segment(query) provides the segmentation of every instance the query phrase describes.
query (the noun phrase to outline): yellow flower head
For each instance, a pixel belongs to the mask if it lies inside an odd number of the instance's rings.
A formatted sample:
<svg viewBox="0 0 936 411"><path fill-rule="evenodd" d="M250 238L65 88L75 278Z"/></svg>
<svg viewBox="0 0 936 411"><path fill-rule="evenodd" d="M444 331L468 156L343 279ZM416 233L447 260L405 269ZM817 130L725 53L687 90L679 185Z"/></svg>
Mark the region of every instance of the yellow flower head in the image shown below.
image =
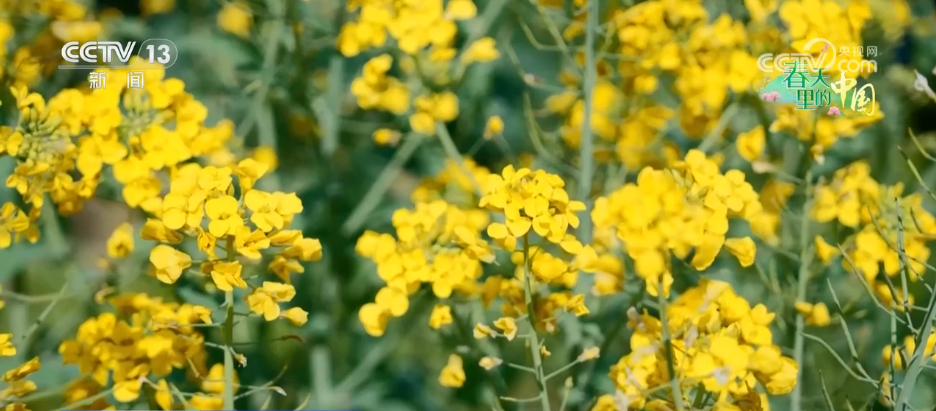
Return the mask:
<svg viewBox="0 0 936 411"><path fill-rule="evenodd" d="M483 135L485 139L490 139L502 133L504 129L504 122L500 116L492 116L487 121Z"/></svg>
<svg viewBox="0 0 936 411"><path fill-rule="evenodd" d="M494 326L502 331L503 335L508 341L513 340L516 336L518 329L516 323L514 319L510 317L502 317L494 322Z"/></svg>
<svg viewBox="0 0 936 411"><path fill-rule="evenodd" d="M129 223L123 223L117 227L108 239L107 244L107 254L112 258L122 258L127 256L134 251L133 226Z"/></svg>
<svg viewBox="0 0 936 411"><path fill-rule="evenodd" d="M455 354L451 354L447 364L440 373L439 380L440 384L445 387L458 388L462 386L466 379L465 373L463 367L463 362L461 357Z"/></svg>
<svg viewBox="0 0 936 411"><path fill-rule="evenodd" d="M452 323L453 318L450 306L445 305L441 304L437 304L434 308L430 316L429 324L431 328L438 329L444 326Z"/></svg>
<svg viewBox="0 0 936 411"><path fill-rule="evenodd" d="M191 266L192 260L190 256L167 245L159 244L151 251L149 259L152 265L153 273L161 282L169 284L174 284L182 274L184 270Z"/></svg>
<svg viewBox="0 0 936 411"><path fill-rule="evenodd" d="M212 264L210 273L213 281L220 291L232 291L234 287L243 289L247 288L247 283L241 278L242 266L238 261L231 262L216 262Z"/></svg>
<svg viewBox="0 0 936 411"><path fill-rule="evenodd" d="M533 171L526 168L517 170L512 166L506 166L500 175L490 175L485 185L484 196L480 199L479 206L504 214L506 223L493 223L488 226L487 233L509 251L516 249L517 238L524 238L531 230L553 243L558 244L565 240L568 228L578 228L579 219L576 213L585 209L583 202L570 200L564 188L565 182L557 175L548 173L542 170Z"/></svg>
<svg viewBox="0 0 936 411"><path fill-rule="evenodd" d="M462 64L469 64L477 62L483 63L493 61L499 57L499 53L496 48L495 39L488 37L484 37L469 45L467 49L462 56Z"/></svg>
<svg viewBox="0 0 936 411"><path fill-rule="evenodd" d="M237 1L225 3L217 18L219 27L223 30L241 37L247 37L250 33L253 23L253 16L250 10L250 6L244 2Z"/></svg>

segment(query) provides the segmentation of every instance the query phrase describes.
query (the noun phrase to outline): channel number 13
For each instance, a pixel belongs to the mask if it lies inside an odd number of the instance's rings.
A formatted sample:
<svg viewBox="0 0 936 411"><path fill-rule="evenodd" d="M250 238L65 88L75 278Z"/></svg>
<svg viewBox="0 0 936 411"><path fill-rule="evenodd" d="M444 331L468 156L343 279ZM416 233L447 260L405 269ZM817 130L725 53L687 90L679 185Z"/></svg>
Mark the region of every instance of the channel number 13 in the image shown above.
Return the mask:
<svg viewBox="0 0 936 411"><path fill-rule="evenodd" d="M149 53L149 63L157 62L161 64L167 64L171 60L170 51L170 47L165 44L158 45L158 46L150 44L150 45L145 46ZM157 51L159 55L157 57Z"/></svg>

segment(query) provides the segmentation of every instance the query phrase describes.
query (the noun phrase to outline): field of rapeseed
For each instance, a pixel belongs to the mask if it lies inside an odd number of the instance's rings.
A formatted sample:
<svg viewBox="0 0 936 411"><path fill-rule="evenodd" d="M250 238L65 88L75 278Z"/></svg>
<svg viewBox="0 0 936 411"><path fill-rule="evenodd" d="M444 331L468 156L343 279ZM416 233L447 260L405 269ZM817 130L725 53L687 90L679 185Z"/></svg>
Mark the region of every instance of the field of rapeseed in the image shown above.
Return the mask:
<svg viewBox="0 0 936 411"><path fill-rule="evenodd" d="M928 411L936 408L936 216L936 7L930 1L907 0L0 0L0 290L0 406L3 411L128 410L601 411ZM83 46L95 41L136 42L126 63L79 68L97 55Z"/></svg>

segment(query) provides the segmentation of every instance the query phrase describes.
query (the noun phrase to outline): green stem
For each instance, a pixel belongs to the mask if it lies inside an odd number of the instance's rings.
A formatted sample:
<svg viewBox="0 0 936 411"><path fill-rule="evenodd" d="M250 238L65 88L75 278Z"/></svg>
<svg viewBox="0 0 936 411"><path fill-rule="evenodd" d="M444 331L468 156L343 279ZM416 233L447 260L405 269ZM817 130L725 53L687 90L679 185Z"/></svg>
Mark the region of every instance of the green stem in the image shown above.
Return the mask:
<svg viewBox="0 0 936 411"><path fill-rule="evenodd" d="M54 411L59 411L72 410L91 404L98 400L103 399L109 396L113 391L113 389L110 389L91 396L67 405Z"/></svg>
<svg viewBox="0 0 936 411"><path fill-rule="evenodd" d="M431 299L426 296L419 296L414 299L413 306L407 316L398 326L401 332L388 333L386 339L369 351L365 357L356 365L354 369L337 384L334 390L341 397L350 396L364 384L377 367L399 346L401 341L405 339L409 333L415 330L415 325L433 305Z"/></svg>
<svg viewBox="0 0 936 411"><path fill-rule="evenodd" d="M232 290L225 293L226 316L222 330L223 338L225 347L224 352L224 371L223 408L227 410L235 410L234 377L234 362L232 350L233 344L233 332L235 315L234 310L234 296ZM227 261L235 261L234 237L229 236L226 241L226 257Z"/></svg>
<svg viewBox="0 0 936 411"><path fill-rule="evenodd" d="M705 401L705 391L704 387L701 383L697 386L692 406L695 409L699 409L703 408Z"/></svg>
<svg viewBox="0 0 936 411"><path fill-rule="evenodd" d="M21 397L16 398L15 402L29 403L59 396L73 384L70 382L65 384L60 385L46 389ZM0 402L0 405L5 406L9 402Z"/></svg>
<svg viewBox="0 0 936 411"><path fill-rule="evenodd" d="M471 351L486 356L495 356L500 357L496 349L489 341L476 339L472 336L471 323L471 318L483 318L483 310L480 305L473 305L472 308L475 311L466 318L461 318L457 310L453 310L453 321L456 326L454 330L458 333L459 341L466 341ZM491 393L493 408L500 411L512 411L520 409L516 404L501 400L501 394L507 393L508 389L501 373L497 372L485 372L481 374L488 385Z"/></svg>
<svg viewBox="0 0 936 411"><path fill-rule="evenodd" d="M734 102L727 106L723 112L717 124L716 125L698 147L699 150L707 153L715 144L721 141L723 133L728 124L739 111L739 106L737 102Z"/></svg>
<svg viewBox="0 0 936 411"><path fill-rule="evenodd" d="M26 304L39 304L55 302L60 299L77 297L75 294L69 294L62 297L61 292L37 295L31 295L21 294L9 291L0 292L0 299L5 299L14 300Z"/></svg>
<svg viewBox="0 0 936 411"><path fill-rule="evenodd" d="M327 81L325 93L314 100L312 107L322 128L322 133L320 143L321 156L327 161L331 161L339 146L340 134L342 126L341 108L345 86L345 59L340 53L336 53L329 59ZM337 17L334 22L334 31L338 32L346 19L347 11L345 7L340 7ZM300 75L308 75L308 72ZM303 93L308 92L303 89Z"/></svg>
<svg viewBox="0 0 936 411"><path fill-rule="evenodd" d="M318 344L312 348L310 359L313 383L313 392L315 392L316 404L317 405L327 409L332 407L332 393L333 395L331 372L331 355L327 344Z"/></svg>
<svg viewBox="0 0 936 411"><path fill-rule="evenodd" d="M54 299L44 309L36 320L24 334L20 336L21 340L27 344L32 335L37 331L39 327L51 313L54 308L65 296L69 286L69 282L67 280Z"/></svg>
<svg viewBox="0 0 936 411"><path fill-rule="evenodd" d="M474 188L476 193L479 197L483 195L483 190L479 182L474 177L470 170L465 166L465 162L463 157L460 153L451 136L443 123L436 123L436 131L447 157L454 161L459 169L471 183Z"/></svg>
<svg viewBox="0 0 936 411"><path fill-rule="evenodd" d="M577 230L578 237L581 241L590 242L593 235L593 222L588 213L593 208L591 192L595 169L594 158L595 145L591 119L594 108L594 91L597 81L595 42L596 33L599 29L598 17L599 11L599 0L587 0L587 10L585 32L585 63L583 79L584 116L580 131L579 152L578 191L577 198L585 204L585 210L581 211L579 216L580 224ZM578 294L584 294L594 285L594 276L583 275L579 271L579 279L573 291ZM577 176L571 174L570 179Z"/></svg>
<svg viewBox="0 0 936 411"><path fill-rule="evenodd" d="M475 42L486 34L494 22L500 15L507 2L506 0L493 0L488 2L486 7L482 13L472 21L478 23L468 32L468 37L459 53L458 61L456 66L453 71L453 84L460 84L467 70L468 65L464 64L461 60L464 55L465 50Z"/></svg>
<svg viewBox="0 0 936 411"><path fill-rule="evenodd" d="M366 193L364 197L352 212L341 229L344 234L350 234L355 232L364 224L366 219L379 204L383 196L389 189L394 180L399 176L405 165L415 153L417 149L425 139L423 135L416 133L410 133L404 137L403 144L396 152L391 160L381 172L377 179Z"/></svg>
<svg viewBox="0 0 936 411"><path fill-rule="evenodd" d="M530 247L528 234L523 237L524 269L524 296L527 307L527 317L531 330L529 338L531 354L533 358L534 368L536 370L540 391L539 397L543 411L550 411L550 404L548 395L547 382L543 367L543 362L540 351L540 345L536 330L535 309L533 301L531 263L530 258Z"/></svg>
<svg viewBox="0 0 936 411"><path fill-rule="evenodd" d="M680 385L679 379L675 371L675 358L666 310L666 299L664 296L664 286L662 276L658 282L657 295L661 325L667 359L667 368L669 373L670 385L674 402L678 411L683 411L686 409Z"/></svg>
<svg viewBox="0 0 936 411"><path fill-rule="evenodd" d="M616 321L605 335L602 343L600 347L600 353L606 353L617 339L621 333L626 327L628 320L628 316L617 314L625 311L627 306L637 306L643 300L646 287L641 286L634 293L629 293L627 301L620 307L616 307L610 310L616 316ZM589 363L579 375L578 386L587 394L585 398L594 398L597 394L597 388L594 380L595 370L599 361L590 361Z"/></svg>
<svg viewBox="0 0 936 411"><path fill-rule="evenodd" d="M578 194L580 200L586 202L586 210L582 213L587 213L592 187L592 182L594 171L594 135L592 131L591 116L594 109L593 93L597 80L595 50L595 39L598 28L598 0L588 0L585 33L585 48L584 95L584 115L580 134L579 157L580 166ZM592 228L591 219L586 217L581 219L581 224L579 228L580 239L584 241L590 241Z"/></svg>
<svg viewBox="0 0 936 411"><path fill-rule="evenodd" d="M185 409L193 409L193 407L189 404L187 400L183 394L175 385L170 383L169 386L170 390L179 400L182 404Z"/></svg>
<svg viewBox="0 0 936 411"><path fill-rule="evenodd" d="M796 301L805 301L810 273L809 268L812 255L809 243L809 230L810 214L812 203L812 171L808 170L805 176L806 184L805 198L802 211L800 230L800 242L801 250L798 274L797 293ZM799 364L797 382L793 389L791 397L791 411L800 411L802 396L803 359L805 340L803 332L805 327L805 317L797 311L794 340L794 361Z"/></svg>
<svg viewBox="0 0 936 411"><path fill-rule="evenodd" d="M575 366L581 362L583 361L577 359L576 360L571 362L565 366L545 376L545 380L549 380L559 375Z"/></svg>
<svg viewBox="0 0 936 411"><path fill-rule="evenodd" d="M903 380L901 389L894 404L896 411L910 408L908 404L914 391L914 387L923 371L933 354L930 350L928 342L934 331L932 326L936 309L936 292L931 293L929 302L925 311L926 313L920 327L921 333L916 333L915 338L916 347L908 363L907 371ZM898 249L900 266L904 285L908 282L910 262L905 251L904 242L904 224L900 211L899 200L897 204L898 238ZM908 293L905 286L904 297L904 306L907 307L907 297ZM913 330L912 323L907 325ZM909 312L909 307L904 309Z"/></svg>
<svg viewBox="0 0 936 411"><path fill-rule="evenodd" d="M264 45L263 62L264 81L255 98L255 105L253 114L256 120L258 135L258 145L268 147L278 154L278 149L274 119L273 108L268 100L268 96L275 73L278 59L279 43L284 26L284 6L280 0L268 0L267 4L274 16L265 28L267 31ZM281 188L278 174L272 172L267 178L258 182L259 187L271 191Z"/></svg>

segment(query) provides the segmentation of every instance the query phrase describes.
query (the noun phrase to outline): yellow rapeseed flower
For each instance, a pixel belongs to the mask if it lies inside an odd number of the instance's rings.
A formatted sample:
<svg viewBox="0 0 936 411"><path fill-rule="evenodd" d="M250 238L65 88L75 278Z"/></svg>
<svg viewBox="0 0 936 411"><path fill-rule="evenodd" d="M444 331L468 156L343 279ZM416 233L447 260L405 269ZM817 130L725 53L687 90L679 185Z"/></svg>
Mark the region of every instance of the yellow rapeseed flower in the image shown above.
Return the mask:
<svg viewBox="0 0 936 411"><path fill-rule="evenodd" d="M231 262L216 262L212 264L210 274L214 284L222 291L232 291L234 287L242 289L247 288L247 285L241 276L242 270L241 264L236 261Z"/></svg>
<svg viewBox="0 0 936 411"><path fill-rule="evenodd" d="M11 382L21 380L29 375L38 371L41 367L38 357L35 357L30 360L4 373L2 379L7 382Z"/></svg>
<svg viewBox="0 0 936 411"><path fill-rule="evenodd" d="M308 320L308 312L298 307L294 307L283 311L281 314L282 317L287 319L291 323L296 326L303 326Z"/></svg>
<svg viewBox="0 0 936 411"><path fill-rule="evenodd" d="M742 267L748 267L754 264L756 253L756 246L753 240L749 237L744 237L742 238L732 238L726 239L724 244L726 249L737 258Z"/></svg>
<svg viewBox="0 0 936 411"><path fill-rule="evenodd" d="M434 329L438 329L444 326L452 323L453 319L450 306L442 304L436 304L430 316L429 323L430 327Z"/></svg>
<svg viewBox="0 0 936 411"><path fill-rule="evenodd" d="M186 269L191 266L192 260L189 255L164 244L159 244L151 252L149 258L153 268L153 273L162 283L171 284L175 283Z"/></svg>
<svg viewBox="0 0 936 411"><path fill-rule="evenodd" d="M499 329L500 329L504 336L508 341L513 340L516 336L518 329L516 323L514 319L510 317L502 317L494 322L494 326Z"/></svg>
<svg viewBox="0 0 936 411"><path fill-rule="evenodd" d="M820 303L812 304L800 301L795 303L796 310L804 317L807 325L818 327L821 327L829 325L831 320L829 311L827 307L824 303Z"/></svg>
<svg viewBox="0 0 936 411"><path fill-rule="evenodd" d="M107 254L112 258L122 258L127 256L134 251L134 237L133 228L130 223L122 223L116 228L107 241Z"/></svg>
<svg viewBox="0 0 936 411"><path fill-rule="evenodd" d="M500 56L496 48L496 44L494 39L489 37L484 37L469 45L467 49L462 56L462 64L469 64L477 62L483 63L492 61L496 59Z"/></svg>
<svg viewBox="0 0 936 411"><path fill-rule="evenodd" d="M247 37L250 33L253 23L253 17L249 4L239 1L226 2L219 13L217 18L218 26L223 30L241 37Z"/></svg>
<svg viewBox="0 0 936 411"><path fill-rule="evenodd" d="M489 356L485 356L479 361L479 365L486 370L490 371L498 366L504 362L500 358Z"/></svg>
<svg viewBox="0 0 936 411"><path fill-rule="evenodd" d="M763 127L758 126L751 130L746 132L740 133L737 138L736 145L739 155L749 162L753 162L759 159L763 153L766 146L766 139Z"/></svg>
<svg viewBox="0 0 936 411"><path fill-rule="evenodd" d="M500 116L491 116L488 120L485 126L483 135L485 139L490 139L502 133L504 129L504 123Z"/></svg>
<svg viewBox="0 0 936 411"><path fill-rule="evenodd" d="M463 362L461 357L453 353L449 358L447 365L442 370L439 377L439 381L442 386L452 388L458 388L462 386L466 379L465 373L463 367Z"/></svg>

